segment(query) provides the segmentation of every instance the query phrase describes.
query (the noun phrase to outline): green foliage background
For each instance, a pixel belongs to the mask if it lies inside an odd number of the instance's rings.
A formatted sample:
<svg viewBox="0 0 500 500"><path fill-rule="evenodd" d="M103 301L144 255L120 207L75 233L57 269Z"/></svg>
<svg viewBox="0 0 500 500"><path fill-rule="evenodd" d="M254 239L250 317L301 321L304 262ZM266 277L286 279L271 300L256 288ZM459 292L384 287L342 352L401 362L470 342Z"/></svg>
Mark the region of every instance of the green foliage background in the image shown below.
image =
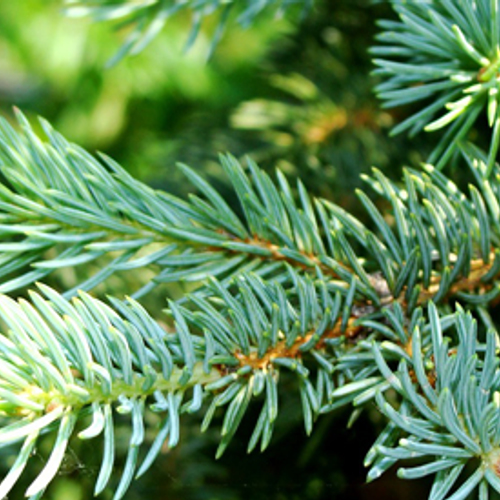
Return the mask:
<svg viewBox="0 0 500 500"><path fill-rule="evenodd" d="M104 65L115 51L120 34L85 20L69 20L60 15L60 2L53 0L23 0L0 3L0 111L10 117L13 102L29 116L42 115L69 139L91 151L98 150L108 153L142 181L181 195L191 190L174 165L183 161L209 177L224 195L225 182L216 155L227 150L239 157L247 153L270 172L278 165L290 178L300 176L312 194L331 199L353 213L359 213L353 190L360 182L359 175L374 165L395 179L404 162L423 162L435 141L431 134L410 140L403 136L388 138L390 128L410 111L404 109L382 110L372 91L376 80L368 76L372 68L368 49L377 30L373 20L392 16L387 5L366 0L319 0L310 16L300 24L289 20L264 19L248 30L233 26L226 34L208 65L205 60L211 37L202 33L187 55L182 52L190 20L186 17L176 18L146 51L103 72ZM270 449L264 454L246 455L245 447L251 430L244 428L221 460L213 461L217 440L215 430L201 436L197 419L183 420L182 445L158 461L146 477L133 484L127 498L219 500L270 498L275 500L294 499L421 498L426 484L403 482L391 474L371 485L364 485L363 457L383 424L376 413L363 415L347 432L348 411L322 417L309 440L304 435L298 398L288 397L283 389L282 416ZM52 500L89 498L100 458L88 443L75 443L61 476L46 496ZM173 286L151 297L150 309L165 306L165 295L176 296L180 291ZM13 457L5 456L0 460L7 464ZM39 453L42 468L43 447Z"/></svg>

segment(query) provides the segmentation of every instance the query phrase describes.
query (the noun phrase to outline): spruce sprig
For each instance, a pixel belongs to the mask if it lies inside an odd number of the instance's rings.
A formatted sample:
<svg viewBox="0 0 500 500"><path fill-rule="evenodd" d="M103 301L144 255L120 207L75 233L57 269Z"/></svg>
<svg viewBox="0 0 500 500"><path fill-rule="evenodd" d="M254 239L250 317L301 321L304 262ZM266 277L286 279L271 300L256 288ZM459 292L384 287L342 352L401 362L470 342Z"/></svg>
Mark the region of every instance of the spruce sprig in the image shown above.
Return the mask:
<svg viewBox="0 0 500 500"><path fill-rule="evenodd" d="M366 458L371 465L369 480L377 477L399 459L425 457L427 465L401 469L401 477L416 478L438 472L434 488L442 499L453 485L464 465L480 457L480 465L453 498L464 498L478 483L487 496L487 484L498 490L498 423L500 416L496 395L500 378L496 356L496 331L488 332L486 345L478 344L475 321L460 306L453 315L440 315L432 303L426 309L416 308L409 323L401 306L384 311L384 315L357 319L355 327L341 328L343 315L350 314L339 292L329 290L321 280L314 282L294 274L296 288L287 292L280 284L265 282L254 275L245 275L231 293L213 280L211 298L190 297L190 305L169 304L175 332L165 332L134 299L111 299L111 307L83 292L70 301L42 284L41 293L31 292L29 301L0 296L0 319L7 325L9 337L1 336L0 361L3 376L0 388L0 410L4 419L11 422L0 430L1 446L23 443L15 463L0 485L0 492L6 496L22 474L39 437L49 431L57 434L48 462L25 493L31 498L39 498L54 478L78 422L87 422L87 426L77 434L79 439L103 438L103 457L94 492L99 495L111 479L115 453L114 426L115 413L130 416L131 434L124 471L115 490L115 499L122 498L134 477L140 476L150 467L167 438L171 448L179 441L179 420L182 414L206 411L201 428L206 431L216 413L225 408L217 457L223 453L236 432L252 399L261 399L262 409L248 446L250 452L260 443L261 451L269 445L278 413L278 383L283 371L296 375L306 430L309 434L318 415L353 402L357 407L374 399L381 412L391 421L388 429ZM150 412L159 414L155 438L149 446L145 444L145 415ZM397 393L401 402L398 411L381 395L390 388ZM389 448L393 441L399 440L399 448ZM442 331L451 332L445 340Z"/></svg>
<svg viewBox="0 0 500 500"><path fill-rule="evenodd" d="M398 470L398 476L407 479L416 479L431 475L435 476L429 499L436 500L446 498L455 500L467 498L476 488L481 499L488 499L490 489L500 492L499 470L500 416L498 393L500 379L497 360L498 331L487 331L485 344L479 343L475 319L459 306L450 321L444 321L434 304L429 305L429 324L416 324L411 332L412 350L410 359L402 358L396 370L391 373L391 385L399 393L401 400L397 409L385 399L380 391L376 395L377 405L390 422L384 441L380 439L368 454L366 465L372 465L368 477L373 480L395 463L402 461L406 464Z"/></svg>
<svg viewBox="0 0 500 500"><path fill-rule="evenodd" d="M297 184L298 202L284 176L278 171L276 183L252 162L248 161L249 176L235 158L223 157L222 163L242 207L243 217L236 214L210 185L193 171L183 166L183 171L202 194L191 196L188 202L164 192L153 190L134 179L109 157L100 162L52 130L46 122L42 122L49 143L40 139L23 116L18 114L23 132L17 132L3 120L0 131L2 171L10 186L1 186L0 217L4 241L0 247L2 273L1 293L27 286L58 269L74 267L112 255L113 259L99 271L65 292L68 297L80 290L90 290L115 273L147 267L156 268L156 276L134 294L138 298L160 283L182 281L203 283L208 277L218 277L228 286L239 273L252 271L263 277L291 283L287 267L314 276L320 271L329 284L343 290L351 289L351 302L360 293L372 308L403 300L410 310L432 298L436 303L453 296L476 303L491 301L499 291L492 281L499 274L500 260L496 247L500 237L498 187L481 175L487 168L484 155L474 150L465 151L472 170L478 174L478 188L470 185L468 196L442 174L429 165L424 172L406 170L404 187L398 186L377 170L366 180L392 208L395 224L390 226L372 200L361 189L357 194L372 223L369 227L331 202L310 197L301 183ZM51 260L45 257L50 249Z"/></svg>
<svg viewBox="0 0 500 500"><path fill-rule="evenodd" d="M113 261L66 293L69 297L79 289L91 290L114 273L132 270L147 266L156 266L157 275L134 295L141 296L159 283L182 281L198 282L209 277L230 277L246 269L285 280L285 263L293 264L311 272L318 266L327 274L335 274L323 257L329 252L320 230L328 231L328 222L322 206L315 210L314 203L299 183L300 201L296 204L291 188L283 175L279 174L277 185L249 159L250 177L233 157L226 156L221 160L242 206L244 217L240 218L208 183L187 167L181 166L188 179L203 193L203 197L193 195L186 201L166 193L153 190L134 179L112 159L102 156L100 162L52 130L46 122L41 121L49 142L40 139L22 115L17 113L24 132L18 133L4 119L0 125L0 156L3 173L9 184L2 187L0 192L1 228L6 242L1 244L2 280L0 291L6 292L26 286L60 268L79 266L112 255ZM49 249L58 256L48 260L45 256ZM12 272L18 273L15 278L9 279Z"/></svg>
<svg viewBox="0 0 500 500"><path fill-rule="evenodd" d="M65 0L65 6L64 12L71 17L90 17L95 21L117 21L120 28L126 26L131 29L121 48L107 64L111 65L116 64L125 56L138 54L160 33L170 19L186 11L192 16L191 29L186 42L186 51L190 48L195 41L206 18L217 15L217 23L212 38L209 52L212 52L222 37L228 23L235 22L241 26L246 27L252 25L259 16L266 12L273 12L280 16L293 7L298 7L303 12L312 7L313 0L234 0L189 0L185 1L163 0L142 0L138 1L122 0L118 1L112 0Z"/></svg>
<svg viewBox="0 0 500 500"><path fill-rule="evenodd" d="M111 299L111 307L83 292L70 301L44 285L38 285L42 293L31 292L29 301L22 299L16 302L4 295L0 296L0 318L5 324L9 335L0 337L0 364L3 376L0 382L0 412L7 423L0 431L0 446L22 443L18 459L0 485L0 494L7 495L25 468L39 436L51 431L57 435L47 464L26 491L27 496L35 498L43 493L56 474L77 424L86 421L88 426L77 434L80 439L103 437L103 457L95 488L96 495L103 491L110 480L115 458L114 414L130 415L131 434L125 468L115 491L115 500L122 497L134 477L142 475L154 461L167 437L170 448L179 441L179 419L182 414L206 410L201 429L206 430L216 413L225 408L217 457L221 455L231 441L252 399L263 399L262 411L249 442L249 452L259 444L262 451L269 445L278 412L278 385L281 371L295 374L302 403L306 431L310 433L323 401L332 390L333 361L336 353L329 346L342 344L341 316L349 313L341 306L338 292L332 294L324 285L294 274L295 289L288 292L276 282L266 283L255 275L241 276L236 289L230 292L213 280L211 298L191 297L189 307L170 302L173 333L162 330L137 301ZM145 412L159 413L155 438L150 446L145 445ZM313 367L317 383L311 382Z"/></svg>
<svg viewBox="0 0 500 500"><path fill-rule="evenodd" d="M382 30L377 39L382 43L371 50L376 56L374 62L377 67L375 73L383 77L383 81L375 88L385 107L393 107L412 103L423 102L421 108L394 128L393 134L405 131L414 134L422 130L429 132L449 127L428 161L441 169L458 146L467 138L467 134L482 112L486 112L488 124L492 131L491 145L488 158L486 176L493 168L500 141L500 113L498 107L498 71L500 67L500 19L498 2L487 0L430 1L408 2L392 0L393 7L399 17L399 21L379 20Z"/></svg>

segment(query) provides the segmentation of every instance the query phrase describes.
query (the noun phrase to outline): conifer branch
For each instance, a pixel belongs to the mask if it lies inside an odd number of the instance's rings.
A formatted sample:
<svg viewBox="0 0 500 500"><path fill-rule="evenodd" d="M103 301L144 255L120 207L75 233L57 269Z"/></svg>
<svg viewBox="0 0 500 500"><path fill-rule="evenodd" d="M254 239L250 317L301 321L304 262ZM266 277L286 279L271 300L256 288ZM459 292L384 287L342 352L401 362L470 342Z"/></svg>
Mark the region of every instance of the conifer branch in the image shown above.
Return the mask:
<svg viewBox="0 0 500 500"><path fill-rule="evenodd" d="M298 184L300 203L295 202L291 189L282 174L278 173L278 187L250 160L250 179L235 159L223 157L222 162L243 208L244 220L240 219L208 183L184 166L183 171L205 197L192 196L190 203L165 193L154 191L132 178L110 159L105 159L110 171L78 147L71 145L44 123L49 143L42 142L20 114L24 132L20 135L4 122L0 150L4 174L11 186L1 188L2 231L15 241L2 243L3 281L0 291L7 291L26 286L60 268L77 266L109 255L117 255L111 263L66 293L71 296L78 289L91 289L116 272L154 265L160 270L155 278L135 295L139 296L159 283L183 280L201 281L212 275L226 280L227 284L241 272L250 270L280 280L290 279L285 267L292 266L314 276L319 271L334 287L352 287L366 298L359 306L377 307L395 300L407 302L410 310L432 298L437 301L455 295L464 298L473 291L471 301L491 301L496 291L488 285L498 275L499 257L492 251L499 239L497 215L500 211L493 187L486 181L480 181L479 190L471 186L469 198L448 179L429 166L427 174L408 170L405 175L405 189L400 188L377 170L369 181L393 209L395 227L389 226L371 200L360 190L357 195L375 225L373 230L326 200L311 200L302 185ZM487 169L483 154L469 150L468 157L478 171ZM28 267L32 268L9 280L9 273ZM47 261L45 257L49 248L60 255ZM356 245L364 248L363 262L356 255ZM147 245L154 249L143 255Z"/></svg>
<svg viewBox="0 0 500 500"><path fill-rule="evenodd" d="M218 22L211 41L210 52L212 52L222 36L228 23L235 22L244 27L252 25L258 17L267 12L273 12L280 16L293 7L298 7L302 14L313 6L313 0L262 0L258 2L250 0L189 0L180 2L171 0L145 0L137 1L123 0L117 1L107 0L103 1L89 0L65 0L65 14L71 17L90 17L95 21L118 21L120 26L127 25L132 27L122 46L112 59L109 64L114 64L127 55L135 55L142 51L162 30L170 19L181 13L186 11L191 14L192 20L191 30L187 38L186 49L190 48L195 41L206 18L212 17L216 13Z"/></svg>
<svg viewBox="0 0 500 500"><path fill-rule="evenodd" d="M275 275L276 279L285 278L285 264L293 264L313 273L318 265L326 275L336 276L335 272L324 259L329 250L320 232L329 230L321 206L317 212L304 189L300 184L301 203L296 205L287 182L280 174L278 187L255 165L249 161L252 179L246 175L236 160L230 157L222 158L222 163L240 200L245 216L243 222L210 185L187 167L182 167L187 176L204 195L205 200L193 195L190 203L165 193L153 190L134 179L110 158L103 157L104 165L76 146L67 142L46 123L42 122L49 144L36 136L28 122L18 113L23 129L21 135L2 120L0 134L0 157L3 172L11 187L3 186L0 193L1 230L6 237L14 240L0 245L2 272L0 291L7 292L26 286L58 269L77 266L108 257L114 259L97 273L66 292L69 297L79 289L90 290L115 273L154 265L159 271L155 278L136 293L137 298L160 283L184 280L196 282L211 276L230 277L243 270ZM48 250L57 255L47 261ZM9 279L12 272L17 273L15 278Z"/></svg>
<svg viewBox="0 0 500 500"><path fill-rule="evenodd" d="M40 434L48 430L58 434L49 460L53 467L43 469L27 491L28 496L40 495L52 481L78 421L91 415L90 426L77 435L82 440L104 435L104 454L96 488L96 495L108 484L113 461L113 411L131 415L132 433L126 467L115 494L116 499L122 498L135 474L142 475L151 464L168 435L171 448L179 439L179 416L186 412L198 412L204 400L210 401L201 428L207 429L218 408L227 407L223 421L218 456L225 450L234 435L252 399L264 395L262 411L249 444L251 450L260 442L263 450L269 443L278 413L278 381L283 370L296 374L308 434L317 415L351 403L361 405L374 398L391 423L391 437L407 435L426 452L430 466L400 473L409 478L438 471L444 456L459 458L456 465L481 457L479 480L495 486L498 440L494 435L500 413L493 397L499 381L498 362L494 363L495 343L493 331L489 333L484 363L467 364L472 379L458 370L476 349L475 321L460 308L455 315L440 317L431 302L428 321L421 307L414 310L409 324L400 306L385 310L383 316L359 319L358 325L349 325L345 331L364 330L364 339L340 335L337 320L346 321L351 312L338 291L332 295L323 284L294 275L296 291L287 293L278 283L266 283L253 274L239 279L239 289L231 294L214 280L212 299L191 296L192 307L169 304L176 332L169 334L160 328L136 301L111 299L115 310L84 293L70 302L49 288L40 286L44 296L32 292L30 302L0 296L0 317L9 327L9 338L1 336L0 359L3 376L0 386L0 406L3 417L13 421L0 430L0 445L24 442L16 467L0 482L0 492L7 495L25 466ZM373 464L369 477L373 479L397 459L416 456L399 450L390 451L387 440L378 442L367 460ZM144 445L144 418L146 410L163 415L157 436L140 462L139 451ZM464 431L453 412L460 411L464 404L479 417ZM391 387L403 398L398 412L381 395ZM471 392L471 401L457 399L466 385L477 381L480 400ZM456 328L459 343L443 339L441 331ZM421 418L429 419L441 430L433 432ZM317 383L310 381L313 365ZM389 364L400 363L396 372Z"/></svg>
<svg viewBox="0 0 500 500"><path fill-rule="evenodd" d="M321 337L335 319L330 313L341 314L339 294L334 300L324 287L317 290L312 281L295 276L298 291L289 296L278 283L266 283L255 276L249 275L240 279L238 293L231 294L216 282L212 283L214 294L211 300L194 295L191 299L196 309L170 304L175 332L170 334L160 328L139 304L131 299L124 301L111 299L114 309L82 292L70 302L44 285L39 285L43 295L30 293L30 302L22 299L17 302L0 295L0 318L8 327L9 337L0 336L0 361L3 377L0 383L0 409L2 416L12 421L0 430L0 447L24 441L23 450L32 449L40 435L46 431L57 432L57 437L48 462L53 461L52 467L44 468L26 492L28 496L42 494L55 475L78 421L90 419L89 426L78 434L79 439L90 439L104 435L104 454L95 492L100 493L109 481L114 458L113 411L131 415L132 433L126 467L115 494L116 500L122 497L135 474L140 475L150 466L168 435L170 447L175 446L179 438L179 415L198 411L206 399L211 400L202 427L206 429L218 408L227 407L218 454L224 451L238 427L250 400L265 391L263 411L249 445L252 449L260 440L262 449L268 445L278 411L277 387L280 371L285 370L297 374L306 428L309 433L325 392L309 382L309 370L299 355L294 361L285 356L271 357L266 366L239 366L239 353L251 357L253 352L262 357L282 343L291 346L314 327L313 341ZM146 409L164 416L157 435L139 467L139 449L144 442L144 418ZM302 353L312 352L319 370L318 379L331 386L331 368L328 360L310 343L299 346ZM7 496L29 459L29 453L21 452L22 460L0 484L0 493Z"/></svg>
<svg viewBox="0 0 500 500"><path fill-rule="evenodd" d="M378 406L390 421L389 427L368 454L366 464L371 466L368 479L374 479L395 463L404 460L406 465L397 471L401 478L414 479L435 474L435 480L429 498L465 498L474 490L479 489L481 498L488 498L488 489L499 491L498 459L500 439L498 429L500 414L498 399L498 360L495 353L497 346L497 333L490 330L487 335L486 345L478 345L477 326L471 315L459 307L449 321L443 320L432 303L429 307L429 319L428 334L432 340L431 346L425 347L424 341L425 329L418 326L412 332L414 349L411 362L402 358L396 371L392 372L392 385L399 393L402 399L398 409L387 402L379 391L376 396ZM433 381L431 385L423 367L432 359ZM467 474L457 486L457 479L468 464ZM455 340L442 336L445 330ZM412 379L411 368L415 371ZM448 496L453 487L454 493ZM416 459L419 463L411 465Z"/></svg>
<svg viewBox="0 0 500 500"><path fill-rule="evenodd" d="M487 176L493 168L500 142L500 117L498 103L499 82L497 77L500 61L499 15L497 1L481 0L474 2L466 0L435 2L404 2L393 0L392 4L399 17L398 21L378 21L383 30L377 38L382 44L371 50L375 54L376 74L383 76L384 80L376 89L387 108L423 101L420 109L394 128L393 134L408 130L412 135L422 130L429 132L449 127L428 161L441 169L453 153L455 153L482 112L486 113L492 136L487 165Z"/></svg>

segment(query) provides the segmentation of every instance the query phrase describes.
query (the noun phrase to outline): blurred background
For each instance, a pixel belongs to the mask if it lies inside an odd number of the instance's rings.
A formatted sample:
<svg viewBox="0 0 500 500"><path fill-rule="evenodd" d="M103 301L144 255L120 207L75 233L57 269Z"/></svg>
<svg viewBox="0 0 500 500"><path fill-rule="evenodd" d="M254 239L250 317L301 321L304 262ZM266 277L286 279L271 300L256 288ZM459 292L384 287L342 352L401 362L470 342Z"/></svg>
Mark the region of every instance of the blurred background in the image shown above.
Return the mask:
<svg viewBox="0 0 500 500"><path fill-rule="evenodd" d="M389 138L390 128L408 113L408 109L382 110L373 94L374 81L368 50L377 31L375 19L392 17L387 4L365 0L317 0L313 11L303 19L276 19L270 14L248 29L231 25L210 60L206 61L214 23L209 19L194 45L186 54L184 47L191 23L188 16L175 17L145 51L105 70L106 61L117 51L123 34L108 25L93 24L88 20L65 19L60 13L61 0L22 0L0 3L0 114L13 121L12 105L20 107L31 119L40 114L65 136L92 152L101 151L111 155L135 176L152 186L185 196L192 189L175 168L177 162L185 162L209 178L230 201L231 195L216 156L227 151L241 158L248 154L270 173L278 166L292 179L300 176L313 195L325 197L359 215L361 211L352 191L362 183L359 176L375 166L397 180L403 165L417 165L426 158L436 140L431 136ZM246 444L259 408L249 415L232 446L220 461L213 460L218 436L217 426L202 437L197 416L184 419L181 447L164 455L147 475L134 483L126 499L178 500L301 499L418 499L425 496L426 485L399 481L393 473L370 485L364 485L363 457L384 424L368 411L348 430L348 410L320 418L311 437L305 437L298 398L287 395L285 377L281 394L281 414L275 436L267 453L246 455ZM44 498L55 500L88 500L97 475L101 450L95 443L74 442L60 476ZM12 451L3 450L0 461L7 465L13 458ZM46 457L42 444L35 457L42 468ZM124 424L122 444L127 448L128 426ZM22 487L11 498L23 498ZM111 490L101 498L112 499Z"/></svg>

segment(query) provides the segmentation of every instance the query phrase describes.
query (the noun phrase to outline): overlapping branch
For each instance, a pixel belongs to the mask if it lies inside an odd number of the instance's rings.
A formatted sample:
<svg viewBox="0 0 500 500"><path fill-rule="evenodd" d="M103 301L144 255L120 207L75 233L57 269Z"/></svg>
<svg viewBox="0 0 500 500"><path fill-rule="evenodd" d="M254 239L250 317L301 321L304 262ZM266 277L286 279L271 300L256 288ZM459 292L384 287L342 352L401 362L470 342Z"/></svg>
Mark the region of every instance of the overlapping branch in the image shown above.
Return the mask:
<svg viewBox="0 0 500 500"><path fill-rule="evenodd" d="M182 169L202 194L187 202L168 194L153 190L132 178L118 165L107 157L105 166L74 145L68 143L44 123L49 143L42 142L22 117L23 131L20 135L4 122L0 150L3 172L11 187L2 186L0 204L3 236L6 240L0 247L4 292L28 285L57 269L76 266L109 256L114 260L99 272L66 293L70 295L78 289L91 289L116 272L155 266L158 274L137 295L145 293L159 283L178 281L201 281L212 275L229 281L240 272L250 270L279 281L288 279L287 264L315 276L317 268L334 287L354 286L375 306L403 298L412 307L432 298L438 301L447 296L475 292L474 297L482 297L499 266L497 253L492 250L498 242L498 196L494 183L479 179L479 190L471 186L469 198L441 174L429 167L427 173L406 171L404 188L399 187L377 171L369 181L392 208L395 224L389 224L374 203L361 191L357 194L374 224L369 227L326 200L311 200L302 185L298 184L300 202L296 203L291 187L279 172L277 185L249 160L250 178L234 158L223 158L222 162L242 206L244 217L239 217L210 185L186 166ZM485 162L478 151L468 151L468 158L476 157L474 170L486 169ZM48 249L56 256L46 260ZM357 257L361 246L363 259Z"/></svg>
<svg viewBox="0 0 500 500"><path fill-rule="evenodd" d="M160 283L179 281L199 281L211 276L224 277L237 274L241 269L274 275L278 280L286 262L313 272L318 264L326 274L336 275L321 257L329 252L318 228L322 225L326 232L328 222L324 217L324 210L314 211L312 203L301 186L301 203L297 206L291 194L291 188L281 175L279 188L275 186L266 175L250 162L252 178L248 177L234 158L226 157L221 160L244 209L244 219L240 219L214 189L187 167L182 167L187 176L204 195L204 199L193 195L190 202L153 190L132 178L118 165L109 158L103 158L104 165L76 146L67 142L43 122L49 142L42 142L22 116L17 114L24 127L20 135L3 120L0 133L0 155L3 173L11 187L3 186L0 193L0 229L6 241L0 245L1 281L0 291L7 292L26 286L58 269L86 264L106 257L112 259L96 274L67 292L68 297L80 289L90 290L117 272L129 271L149 266L156 268L157 274L136 296L146 293Z"/></svg>
<svg viewBox="0 0 500 500"><path fill-rule="evenodd" d="M65 0L65 13L72 17L90 17L95 21L117 21L124 25L132 26L130 31L122 46L110 62L114 64L128 54L134 55L142 51L162 30L170 19L183 12L188 12L192 18L191 30L187 39L186 48L190 47L195 41L205 19L216 15L218 22L212 38L210 52L214 49L222 36L227 24L233 20L240 25L246 27L254 23L256 18L270 11L281 15L292 7L298 7L303 12L312 6L314 0L261 0L257 2L250 0L185 0L180 2L171 0L147 0L135 1L123 0L117 1L107 0L103 1L89 0Z"/></svg>
<svg viewBox="0 0 500 500"><path fill-rule="evenodd" d="M381 44L371 49L377 57L373 60L377 67L375 73L383 76L384 81L375 87L386 108L418 102L423 104L418 110L394 128L393 133L408 131L413 135L423 129L429 132L449 127L428 160L441 169L462 144L481 113L485 112L492 134L487 164L487 175L493 170L500 142L500 117L498 103L498 80L500 36L500 22L498 2L486 0L471 2L466 0L435 2L404 2L392 0L393 7L399 17L398 21L383 20L379 22L383 30L377 37Z"/></svg>

